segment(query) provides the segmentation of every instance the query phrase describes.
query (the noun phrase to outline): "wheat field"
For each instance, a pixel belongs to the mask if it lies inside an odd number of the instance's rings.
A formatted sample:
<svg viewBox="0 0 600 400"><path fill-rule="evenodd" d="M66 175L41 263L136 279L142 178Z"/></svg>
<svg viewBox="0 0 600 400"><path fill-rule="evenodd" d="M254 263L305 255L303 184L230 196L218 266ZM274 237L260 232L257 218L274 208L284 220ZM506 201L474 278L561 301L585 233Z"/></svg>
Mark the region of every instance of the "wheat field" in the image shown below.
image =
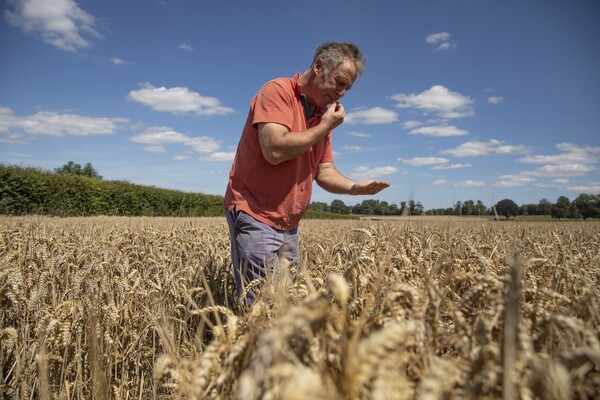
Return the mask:
<svg viewBox="0 0 600 400"><path fill-rule="evenodd" d="M285 268L277 279L252 285L260 294L252 308L236 302L230 261L228 233L225 218L90 218L0 217L0 398L35 399L577 399L598 398L600 391L600 222L500 222L481 219L362 221L302 221L301 226L301 268Z"/></svg>

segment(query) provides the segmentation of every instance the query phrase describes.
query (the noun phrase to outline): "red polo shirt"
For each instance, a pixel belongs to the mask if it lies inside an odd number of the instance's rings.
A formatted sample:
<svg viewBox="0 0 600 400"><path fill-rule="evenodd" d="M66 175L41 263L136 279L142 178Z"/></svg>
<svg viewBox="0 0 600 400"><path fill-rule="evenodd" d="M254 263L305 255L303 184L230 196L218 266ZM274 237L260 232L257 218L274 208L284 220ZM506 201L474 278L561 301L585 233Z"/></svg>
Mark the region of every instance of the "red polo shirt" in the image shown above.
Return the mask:
<svg viewBox="0 0 600 400"><path fill-rule="evenodd" d="M315 144L305 153L294 159L275 165L268 163L263 156L258 137L258 123L277 123L287 127L296 134L300 134L320 122L324 110L317 108L311 118L306 120L298 82L300 75L298 72L293 78L279 78L266 83L251 101L249 114L240 140L229 177L229 181L224 202L226 208L230 211L234 207L249 214L258 220L280 230L289 230L297 227L310 202L312 191L312 183L320 163L333 162L331 139L332 132Z"/></svg>

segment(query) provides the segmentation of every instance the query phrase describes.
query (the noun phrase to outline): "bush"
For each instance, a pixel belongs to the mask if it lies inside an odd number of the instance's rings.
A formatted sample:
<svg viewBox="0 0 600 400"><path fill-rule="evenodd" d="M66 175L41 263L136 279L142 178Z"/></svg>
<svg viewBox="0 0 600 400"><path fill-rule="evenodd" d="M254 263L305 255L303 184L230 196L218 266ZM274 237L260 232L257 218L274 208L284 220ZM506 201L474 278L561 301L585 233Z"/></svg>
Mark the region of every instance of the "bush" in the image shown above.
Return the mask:
<svg viewBox="0 0 600 400"><path fill-rule="evenodd" d="M122 181L104 181L97 177L61 172L48 172L33 168L25 168L0 164L0 214L9 215L42 214L62 216L83 216L100 215L123 216L216 216L223 215L223 197L219 196L170 190L138 185Z"/></svg>

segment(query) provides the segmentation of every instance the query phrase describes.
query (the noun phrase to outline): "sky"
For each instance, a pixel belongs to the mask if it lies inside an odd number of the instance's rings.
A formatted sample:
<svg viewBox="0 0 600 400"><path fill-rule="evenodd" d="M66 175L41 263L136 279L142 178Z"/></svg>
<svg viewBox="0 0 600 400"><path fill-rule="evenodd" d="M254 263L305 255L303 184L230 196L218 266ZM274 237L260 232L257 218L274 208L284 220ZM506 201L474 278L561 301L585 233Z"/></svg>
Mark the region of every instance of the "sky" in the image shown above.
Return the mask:
<svg viewBox="0 0 600 400"><path fill-rule="evenodd" d="M505 198L523 204L600 192L600 1L510 0L396 1L360 0L297 2L278 0L227 0L207 2L196 0L2 0L0 4L0 163L53 170L71 161L84 165L89 161L105 180L125 180L136 184L223 196L231 165L252 97L266 81L305 71L310 65L316 45L329 41L355 42L367 58L367 69L341 101L346 111L345 121L332 134L336 169L354 180L387 180L392 186L373 197L329 194L315 184L312 200L329 203L337 198L352 206L369 197L395 204L409 200L420 201L426 209L452 207L457 201L480 200L488 207Z"/></svg>

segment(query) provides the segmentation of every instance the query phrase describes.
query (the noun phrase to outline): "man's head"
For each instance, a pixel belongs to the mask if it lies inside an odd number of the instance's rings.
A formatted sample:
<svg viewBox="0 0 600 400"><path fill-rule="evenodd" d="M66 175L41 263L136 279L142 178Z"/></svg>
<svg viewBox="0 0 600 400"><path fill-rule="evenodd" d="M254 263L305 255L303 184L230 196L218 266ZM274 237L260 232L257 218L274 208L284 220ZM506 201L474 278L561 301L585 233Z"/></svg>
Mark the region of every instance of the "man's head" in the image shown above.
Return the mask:
<svg viewBox="0 0 600 400"><path fill-rule="evenodd" d="M356 45L349 43L328 42L317 47L312 64L306 74L308 80L307 85L303 87L303 91L306 91L309 101L319 106L324 107L337 101L351 88L358 75L362 74L366 68L366 61Z"/></svg>
<svg viewBox="0 0 600 400"><path fill-rule="evenodd" d="M322 60L325 75L327 75L335 68L341 64L345 60L351 61L354 65L358 75L362 75L366 68L366 60L356 45L349 43L328 42L320 45L316 48L311 68L315 66L319 59Z"/></svg>

